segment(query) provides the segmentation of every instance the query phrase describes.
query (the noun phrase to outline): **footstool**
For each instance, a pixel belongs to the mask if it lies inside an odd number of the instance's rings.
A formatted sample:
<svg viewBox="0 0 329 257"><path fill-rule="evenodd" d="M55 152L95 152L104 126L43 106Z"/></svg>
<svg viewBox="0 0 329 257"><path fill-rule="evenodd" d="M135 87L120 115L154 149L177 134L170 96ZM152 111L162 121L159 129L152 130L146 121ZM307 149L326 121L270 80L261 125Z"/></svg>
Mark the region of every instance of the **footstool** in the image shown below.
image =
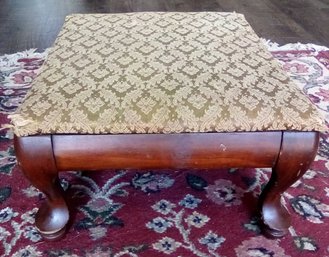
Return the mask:
<svg viewBox="0 0 329 257"><path fill-rule="evenodd" d="M159 13L147 12L120 14L78 14L68 16L61 31L29 93L17 112L11 116L15 135L15 149L19 165L32 184L46 195L46 199L36 215L35 222L37 228L45 239L52 240L60 238L65 232L69 217L69 213L58 178L58 172L70 170L131 169L249 167L273 167L272 175L259 200L259 213L264 233L279 238L286 233L290 223L289 212L280 204L281 194L305 173L316 154L319 140L319 131L325 130L324 122L315 108L284 72L265 47L242 15L236 13L198 12L192 13Z"/></svg>

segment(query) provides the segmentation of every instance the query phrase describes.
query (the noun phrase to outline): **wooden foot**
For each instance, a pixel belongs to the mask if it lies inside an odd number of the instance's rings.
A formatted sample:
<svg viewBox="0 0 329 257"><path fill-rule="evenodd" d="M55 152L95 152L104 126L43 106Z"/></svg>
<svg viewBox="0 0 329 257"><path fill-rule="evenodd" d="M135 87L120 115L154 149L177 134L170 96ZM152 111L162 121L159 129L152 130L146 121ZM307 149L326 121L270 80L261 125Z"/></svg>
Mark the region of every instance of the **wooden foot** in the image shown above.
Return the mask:
<svg viewBox="0 0 329 257"><path fill-rule="evenodd" d="M36 214L35 225L43 237L47 240L56 240L60 238L64 235L69 217L69 213L67 205L63 197L63 191L60 185L56 165L53 154L51 136L15 137L14 141L16 154L18 162L26 176L33 185L46 195L46 201L41 206Z"/></svg>
<svg viewBox="0 0 329 257"><path fill-rule="evenodd" d="M261 226L264 234L270 237L282 237L287 233L290 225L290 215L286 209L281 203L281 194L302 176L307 170L314 159L317 151L319 140L319 132L283 132L281 149L277 160L274 166L270 180L260 196L259 203L259 210L261 218Z"/></svg>

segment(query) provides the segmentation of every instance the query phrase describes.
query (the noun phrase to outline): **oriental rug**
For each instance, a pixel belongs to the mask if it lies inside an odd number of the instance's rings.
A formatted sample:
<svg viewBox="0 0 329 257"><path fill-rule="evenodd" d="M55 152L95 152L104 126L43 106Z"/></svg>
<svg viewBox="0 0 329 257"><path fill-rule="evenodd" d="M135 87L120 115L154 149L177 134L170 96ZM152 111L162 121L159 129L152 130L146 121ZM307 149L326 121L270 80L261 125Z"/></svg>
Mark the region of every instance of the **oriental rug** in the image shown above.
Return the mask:
<svg viewBox="0 0 329 257"><path fill-rule="evenodd" d="M241 257L248 256L329 256L329 136L322 133L319 152L310 170L284 194L283 201L292 214L292 225L287 236L281 239L271 240L261 236L255 213L258 196L272 172L268 169L175 170L151 170L143 172L136 170L109 170L100 172L74 171L61 174L61 183L66 193L72 216L72 222L65 238L57 242L44 242L33 225L34 215L44 196L28 183L17 166L12 142L13 133L2 125L0 133L0 256L30 257L45 256L53 257L58 256L76 257L81 256L135 256L198 256L202 257L235 256ZM324 115L329 125L329 48L307 44L290 44L283 46L268 42L264 42L296 83ZM9 55L0 56L0 123L3 125L9 122L7 116L15 110L24 97L47 55L47 52L38 53L32 50Z"/></svg>

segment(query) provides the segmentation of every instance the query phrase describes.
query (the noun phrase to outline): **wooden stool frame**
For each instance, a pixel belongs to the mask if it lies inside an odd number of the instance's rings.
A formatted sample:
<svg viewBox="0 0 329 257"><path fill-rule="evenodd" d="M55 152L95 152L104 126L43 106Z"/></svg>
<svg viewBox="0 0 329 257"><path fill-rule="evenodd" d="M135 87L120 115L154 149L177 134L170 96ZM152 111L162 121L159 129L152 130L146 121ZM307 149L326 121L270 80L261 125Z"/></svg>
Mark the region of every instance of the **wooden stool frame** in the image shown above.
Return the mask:
<svg viewBox="0 0 329 257"><path fill-rule="evenodd" d="M35 225L45 239L50 240L55 240L60 238L65 234L70 215L58 177L59 171L76 170L126 169L195 168L222 168L235 167L239 168L254 167L272 167L272 174L270 180L260 196L258 210L261 222L261 228L266 235L274 237L281 237L285 235L290 225L290 215L281 203L281 194L305 173L314 159L318 148L319 132L269 131L264 132L208 133L154 134L89 135L39 135L14 138L16 154L20 166L26 176L33 185L45 194L46 198L36 215Z"/></svg>

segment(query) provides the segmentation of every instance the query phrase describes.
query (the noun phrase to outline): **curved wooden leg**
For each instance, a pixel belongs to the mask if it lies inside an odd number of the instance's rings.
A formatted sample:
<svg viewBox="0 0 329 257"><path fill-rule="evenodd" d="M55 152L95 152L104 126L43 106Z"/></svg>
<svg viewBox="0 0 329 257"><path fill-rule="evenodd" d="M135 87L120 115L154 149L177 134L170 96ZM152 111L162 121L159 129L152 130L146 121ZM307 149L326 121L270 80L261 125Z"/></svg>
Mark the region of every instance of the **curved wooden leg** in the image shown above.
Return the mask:
<svg viewBox="0 0 329 257"><path fill-rule="evenodd" d="M66 229L66 225L69 219L69 213L67 205L63 197L63 191L59 183L58 174L53 154L51 136L30 136L28 137L15 137L14 141L16 154L18 162L26 176L32 184L46 195L46 200L39 209L36 215L35 222L36 227L45 239L50 240L54 240L58 239L64 235Z"/></svg>
<svg viewBox="0 0 329 257"><path fill-rule="evenodd" d="M302 176L307 170L314 159L317 151L319 140L319 132L283 132L282 144L279 156L274 166L270 180L261 194L259 201L259 210L262 224L261 224L263 232L268 236L273 237L281 237L286 234L290 225L290 215L286 209L281 203L281 194Z"/></svg>

